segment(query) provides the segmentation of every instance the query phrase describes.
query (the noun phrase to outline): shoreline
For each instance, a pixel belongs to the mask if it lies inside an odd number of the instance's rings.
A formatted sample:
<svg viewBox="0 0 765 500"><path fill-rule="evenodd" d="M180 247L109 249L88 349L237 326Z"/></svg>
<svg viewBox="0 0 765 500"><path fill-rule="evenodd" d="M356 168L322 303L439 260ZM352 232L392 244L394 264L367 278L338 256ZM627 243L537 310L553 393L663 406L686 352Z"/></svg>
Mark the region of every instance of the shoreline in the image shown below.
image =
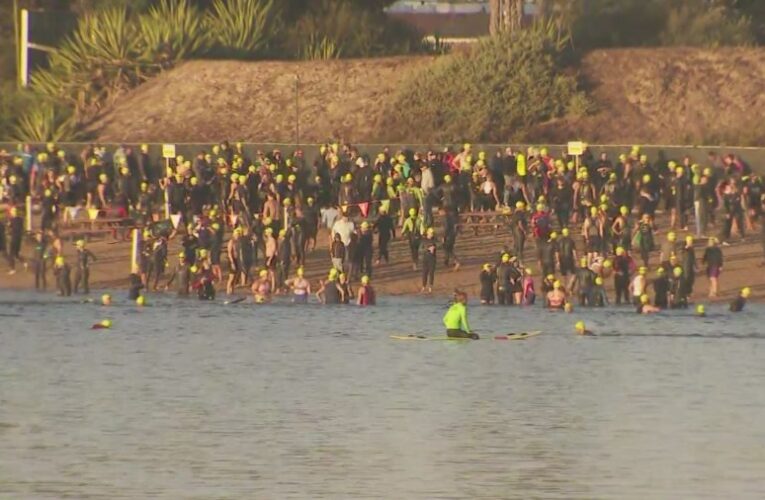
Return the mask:
<svg viewBox="0 0 765 500"><path fill-rule="evenodd" d="M477 236L465 230L458 238L456 252L462 266L457 271L445 268L440 253L433 294L420 294L420 272L412 270L408 247L405 241L396 238L390 245L391 263L373 266L372 284L378 296L413 297L417 296L442 298L450 296L456 287L468 292L471 303L478 303L479 286L478 279L481 265L485 262L494 262L502 246L511 244L511 237L503 230L496 232L482 232ZM737 242L723 249L725 261L720 283L720 295L714 299L707 298L708 281L702 269L697 274L692 303L718 303L730 300L745 286L751 287L752 295L748 301L755 303L765 303L765 270L762 247L758 236L750 236L743 242ZM102 291L127 291L131 243L103 240L89 242L88 247L98 258L92 266L90 284L91 296ZM319 233L316 250L308 254L305 267L306 277L311 281L313 293L318 286L318 280L324 278L330 265L327 245L329 233L323 228ZM34 276L31 270L25 271L18 263L16 275L7 275L8 265L4 261L0 265L0 291L23 291L34 290ZM541 280L537 264L530 262L534 254L534 243L529 242L525 254L526 264L535 271L534 279L538 292ZM169 245L170 265L173 265L179 249L180 238L175 238ZM47 294L55 294L55 278L49 265ZM225 300L225 283L219 283L215 286L218 292L217 300ZM249 287L238 287L232 296L250 296ZM605 282L609 297L613 297L613 279L607 278ZM74 248L66 242L64 252L70 263ZM658 262L658 252L652 254L653 267L648 271L650 279ZM172 286L169 290L149 291L147 295L158 294L176 294ZM697 258L703 251L703 243L697 242ZM29 245L23 245L22 255L28 254ZM663 233L657 237L663 239ZM166 278L159 282L164 284ZM290 273L294 274L294 266Z"/></svg>

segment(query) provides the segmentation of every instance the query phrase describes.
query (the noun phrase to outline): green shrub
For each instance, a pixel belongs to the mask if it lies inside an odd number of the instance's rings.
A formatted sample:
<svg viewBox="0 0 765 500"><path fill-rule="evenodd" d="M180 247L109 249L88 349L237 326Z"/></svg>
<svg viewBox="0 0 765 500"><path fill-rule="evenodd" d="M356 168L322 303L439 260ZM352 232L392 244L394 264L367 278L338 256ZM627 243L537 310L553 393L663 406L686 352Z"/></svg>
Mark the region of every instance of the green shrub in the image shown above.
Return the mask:
<svg viewBox="0 0 765 500"><path fill-rule="evenodd" d="M38 101L32 106L23 110L18 119L17 124L12 132L12 139L22 142L63 142L77 140L78 136L75 122L70 110L45 101Z"/></svg>
<svg viewBox="0 0 765 500"><path fill-rule="evenodd" d="M196 54L204 50L206 42L202 12L199 8L188 0L161 0L158 4L153 6L144 14L140 15L139 22L139 28L144 57L149 60L160 63L163 67L172 65L188 57Z"/></svg>
<svg viewBox="0 0 765 500"><path fill-rule="evenodd" d="M212 10L207 12L205 24L209 39L213 48L223 55L248 58L263 56L268 47L281 30L281 20L277 6L274 0L215 0L212 6Z"/></svg>
<svg viewBox="0 0 765 500"><path fill-rule="evenodd" d="M339 2L335 0L320 0L296 21L287 38L287 52L295 54L302 59L328 59L342 57L367 57L400 53L410 53L419 48L420 37L400 23L393 22L380 10L366 9L349 2Z"/></svg>
<svg viewBox="0 0 765 500"><path fill-rule="evenodd" d="M406 79L386 115L385 129L389 131L389 140L402 140L424 142L451 142L460 140L503 142L518 136L528 127L553 118L563 116L571 106L578 110L587 109L585 96L577 90L575 77L565 75L559 70L568 42L567 36L559 31L552 22L538 24L520 32L506 34L481 41L479 45L468 53L447 56Z"/></svg>
<svg viewBox="0 0 765 500"><path fill-rule="evenodd" d="M660 37L661 45L678 46L695 46L716 48L722 46L736 46L753 45L755 41L755 32L750 19L722 6L716 6L704 8L700 5L690 4L684 4L670 10L667 17L666 26Z"/></svg>
<svg viewBox="0 0 765 500"><path fill-rule="evenodd" d="M145 59L142 55L140 39L136 24L130 20L126 9L122 7L101 10L82 16L74 33L68 37L57 51L49 59L50 69L35 72L31 79L33 89L53 102L65 103L71 106L78 118L95 112L120 92L133 87L147 78L156 71L157 65Z"/></svg>

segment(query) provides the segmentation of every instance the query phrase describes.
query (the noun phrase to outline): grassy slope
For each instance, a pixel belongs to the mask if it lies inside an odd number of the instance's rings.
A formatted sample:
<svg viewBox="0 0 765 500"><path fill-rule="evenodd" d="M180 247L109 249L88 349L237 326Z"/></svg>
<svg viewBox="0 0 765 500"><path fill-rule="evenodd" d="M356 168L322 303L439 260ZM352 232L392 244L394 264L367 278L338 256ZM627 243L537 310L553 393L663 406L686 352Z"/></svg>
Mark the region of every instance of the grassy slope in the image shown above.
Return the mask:
<svg viewBox="0 0 765 500"><path fill-rule="evenodd" d="M383 113L396 112L385 105L405 73L417 69L433 60L424 56L320 62L276 62L190 61L131 92L104 113L91 127L102 141L149 141L210 142L224 138L254 142L294 142L295 133L294 74L301 74L301 142L318 142L334 136L358 143L383 141L392 135L379 125ZM593 115L580 119L566 119L540 125L526 133L529 142L562 142L577 135L594 143L712 143L765 144L765 127L760 126L765 110L765 49L627 49L594 51L583 58L580 73L598 108Z"/></svg>

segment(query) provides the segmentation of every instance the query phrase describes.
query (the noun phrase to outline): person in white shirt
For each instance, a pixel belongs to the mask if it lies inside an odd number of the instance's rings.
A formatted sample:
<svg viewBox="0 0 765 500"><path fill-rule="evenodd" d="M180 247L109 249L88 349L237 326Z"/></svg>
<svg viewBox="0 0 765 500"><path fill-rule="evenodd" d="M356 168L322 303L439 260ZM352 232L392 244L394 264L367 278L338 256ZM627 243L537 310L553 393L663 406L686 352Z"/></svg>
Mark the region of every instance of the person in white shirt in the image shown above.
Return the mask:
<svg viewBox="0 0 765 500"><path fill-rule="evenodd" d="M355 231L355 226L353 222L349 220L346 212L343 212L338 220L333 225L331 231L329 244L331 245L335 234L339 234L342 242L347 248L351 240L351 234Z"/></svg>

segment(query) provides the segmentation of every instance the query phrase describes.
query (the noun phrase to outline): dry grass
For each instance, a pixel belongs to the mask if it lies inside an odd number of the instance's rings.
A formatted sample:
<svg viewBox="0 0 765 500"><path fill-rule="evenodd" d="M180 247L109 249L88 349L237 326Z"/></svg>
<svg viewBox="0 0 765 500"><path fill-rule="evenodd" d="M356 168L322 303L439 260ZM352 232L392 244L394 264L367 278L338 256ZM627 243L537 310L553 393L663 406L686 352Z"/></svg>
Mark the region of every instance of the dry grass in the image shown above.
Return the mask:
<svg viewBox="0 0 765 500"><path fill-rule="evenodd" d="M222 139L290 143L295 139L294 74L301 74L301 143L315 143L334 136L358 143L376 142L391 135L381 125L397 87L408 73L433 62L431 57L402 57L361 60L340 60L324 62L275 62L191 61L137 88L111 107L90 128L101 141L210 142ZM590 116L565 118L531 128L518 135L531 142L564 142L572 137L585 138L592 143L765 145L765 92L765 50L729 48L715 50L681 49L624 49L595 51L585 56L579 69L596 107Z"/></svg>

